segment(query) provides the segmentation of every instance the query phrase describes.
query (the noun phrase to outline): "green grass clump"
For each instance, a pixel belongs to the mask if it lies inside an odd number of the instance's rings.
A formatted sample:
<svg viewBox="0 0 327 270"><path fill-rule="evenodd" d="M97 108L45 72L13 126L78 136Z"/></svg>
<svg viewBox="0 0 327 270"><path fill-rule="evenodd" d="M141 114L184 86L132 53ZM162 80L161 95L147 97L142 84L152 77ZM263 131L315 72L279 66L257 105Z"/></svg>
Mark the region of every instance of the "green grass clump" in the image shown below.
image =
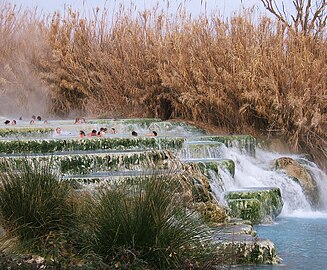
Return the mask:
<svg viewBox="0 0 327 270"><path fill-rule="evenodd" d="M76 219L75 208L71 199L71 190L68 183L59 180L57 176L51 172L51 163L42 166L35 163L30 163L26 161L22 169L18 172L8 162L6 172L0 174L0 210L1 224L8 235L18 238L19 242L23 245L28 246L28 250L40 250L50 241L54 242L57 237L61 238L69 232L73 228L76 223Z"/></svg>
<svg viewBox="0 0 327 270"><path fill-rule="evenodd" d="M6 248L3 240L9 240L9 252L24 254L37 254L45 258L45 264L56 269L72 269L77 265L82 265L86 269L204 269L218 261L214 255L215 248L211 240L209 228L204 224L199 216L186 208L188 202L184 201L185 184L171 175L167 176L160 176L142 177L101 187L97 190L79 192L73 191L68 182L61 181L59 177L51 171L52 165L50 161L44 164L26 161L23 166L17 171L14 164L6 162L7 171L0 173L0 223L4 230L4 236L1 240L0 251Z"/></svg>
<svg viewBox="0 0 327 270"><path fill-rule="evenodd" d="M93 251L103 257L106 262L127 267L134 267L139 264L146 265L152 269L183 269L187 267L192 270L191 265L196 266L204 265L205 261L212 255L210 251L209 236L207 229L200 220L182 206L182 202L177 199L179 192L179 182L169 175L164 179L154 176L147 178L140 178L134 182L117 184L114 188L106 187L100 191L92 206L94 218L94 240Z"/></svg>

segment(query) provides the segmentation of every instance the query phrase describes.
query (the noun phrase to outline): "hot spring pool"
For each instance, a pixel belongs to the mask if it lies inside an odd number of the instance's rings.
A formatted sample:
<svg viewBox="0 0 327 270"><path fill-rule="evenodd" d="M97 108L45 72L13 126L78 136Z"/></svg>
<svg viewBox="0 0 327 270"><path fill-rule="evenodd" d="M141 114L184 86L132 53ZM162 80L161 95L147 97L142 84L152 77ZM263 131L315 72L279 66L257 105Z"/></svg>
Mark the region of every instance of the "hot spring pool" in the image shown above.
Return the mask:
<svg viewBox="0 0 327 270"><path fill-rule="evenodd" d="M263 226L255 226L255 230L257 231L259 237L267 238L274 242L277 249L277 255L283 259L280 265L272 266L256 266L236 267L233 269L260 270L258 269L269 270L295 269L298 270L322 270L327 269L327 213L319 213L317 214L307 214L303 216L293 217L282 217L277 219L275 224Z"/></svg>

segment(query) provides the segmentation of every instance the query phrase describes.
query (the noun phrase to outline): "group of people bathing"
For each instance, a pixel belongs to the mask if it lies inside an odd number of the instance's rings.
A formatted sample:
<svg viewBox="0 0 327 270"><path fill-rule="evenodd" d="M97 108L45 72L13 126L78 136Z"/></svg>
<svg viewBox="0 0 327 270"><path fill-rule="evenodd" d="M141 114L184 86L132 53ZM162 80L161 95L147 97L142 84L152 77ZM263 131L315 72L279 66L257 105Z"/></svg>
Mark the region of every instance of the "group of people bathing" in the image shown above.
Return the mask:
<svg viewBox="0 0 327 270"><path fill-rule="evenodd" d="M94 129L91 132L87 133L85 131L81 130L79 132L79 138L92 137L102 137L107 133L113 134L117 134L117 132L115 128L111 128L108 132L108 128L102 127L101 127L99 131L98 131ZM59 127L58 126L55 130L55 136L59 136L63 134L61 128ZM158 135L156 131L152 131L151 133L145 134L145 136L156 136ZM132 136L137 137L138 135L139 134L135 131L132 131L131 134Z"/></svg>
<svg viewBox="0 0 327 270"><path fill-rule="evenodd" d="M87 134L82 130L80 130L79 135L80 138L89 137L103 137L108 131L108 129L106 128L100 128L100 131L97 132L97 130L93 130L89 133ZM151 133L145 134L145 136L156 136L158 135L156 131L152 131ZM113 128L108 132L111 134L117 134L117 132L115 128ZM137 137L138 135L139 134L135 131L132 131L131 134L132 136Z"/></svg>
<svg viewBox="0 0 327 270"><path fill-rule="evenodd" d="M95 129L91 131L92 132L86 134L86 132L82 130L80 130L79 135L80 138L91 137L103 137L107 132L108 134L108 128L102 127L101 127L99 131L95 130ZM74 124L82 124L86 123L85 119L83 118L76 118ZM147 134L144 135L146 136L156 136L158 135L156 131L152 131L151 133ZM117 130L115 128L111 128L109 131L110 134L117 134ZM139 134L135 131L132 131L131 134L132 136L137 137L138 135ZM58 127L56 130L57 131Z"/></svg>
<svg viewBox="0 0 327 270"><path fill-rule="evenodd" d="M86 134L85 131L81 130L80 129L79 136L80 138L89 137L102 137L107 133L108 133L108 129L103 127L101 127L99 131L95 130L95 129L90 132L91 133ZM116 134L117 132L115 128L112 128L109 132L111 134Z"/></svg>
<svg viewBox="0 0 327 270"><path fill-rule="evenodd" d="M32 115L32 119L30 120L30 124L33 125L37 123L35 122L40 122L42 121L42 117L40 115L38 116ZM86 123L86 122L85 118L76 118L74 124L82 124ZM15 120L11 120L11 121L7 119L7 120L4 121L5 126L6 125L16 125L17 123L17 121ZM50 123L46 120L44 120L43 124L48 124ZM23 116L19 117L19 120L23 120Z"/></svg>
<svg viewBox="0 0 327 270"><path fill-rule="evenodd" d="M33 115L31 121L30 119L30 124L32 125L36 123L36 121L40 122L42 121L42 117L41 116L37 116ZM11 120L8 120L8 119L4 121L4 124L7 125L16 125L17 123L18 122L14 119L10 121ZM46 120L44 120L44 124L48 124L48 121ZM19 116L19 120L23 120L23 119L22 115L20 118Z"/></svg>
<svg viewBox="0 0 327 270"><path fill-rule="evenodd" d="M89 137L102 137L107 133L113 134L117 134L117 132L115 128L111 128L108 132L108 128L102 127L101 127L99 131L95 130L95 129L88 133L82 130L80 130L79 135L80 138ZM42 121L42 117L33 115L31 121L30 119L30 124L35 124L35 121ZM56 136L64 135L60 127L55 128L54 136ZM85 119L83 118L76 118L74 124L82 124L86 123ZM16 120L5 120L4 123L6 125L15 125L17 124ZM156 131L152 131L151 133L145 134L145 136L156 136L158 135ZM136 131L132 131L131 134L132 136L136 137L139 135ZM44 124L48 124L48 120L44 120ZM22 116L21 118L20 116L19 120L23 120Z"/></svg>
<svg viewBox="0 0 327 270"><path fill-rule="evenodd" d="M11 120L13 121L7 120L5 120L4 123L6 125L16 125L17 124L16 120Z"/></svg>
<svg viewBox="0 0 327 270"><path fill-rule="evenodd" d="M86 134L85 131L81 130L79 132L79 136L80 138L89 137L101 137L105 135L108 131L108 129L103 127L98 131L94 129L94 130L90 131L92 132ZM55 130L54 136L66 135L68 134L63 133L61 128L59 127L58 126ZM114 127L110 131L111 134L115 134L117 133Z"/></svg>

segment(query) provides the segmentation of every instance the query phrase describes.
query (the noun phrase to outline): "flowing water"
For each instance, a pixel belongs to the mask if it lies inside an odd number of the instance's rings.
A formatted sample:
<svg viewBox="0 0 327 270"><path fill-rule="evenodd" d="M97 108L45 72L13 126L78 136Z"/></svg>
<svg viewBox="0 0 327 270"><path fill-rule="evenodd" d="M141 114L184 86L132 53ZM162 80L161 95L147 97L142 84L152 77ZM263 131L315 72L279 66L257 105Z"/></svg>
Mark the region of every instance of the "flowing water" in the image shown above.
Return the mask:
<svg viewBox="0 0 327 270"><path fill-rule="evenodd" d="M314 178L319 189L320 206L319 211L312 210L299 184L288 177L282 172L273 170L272 160L284 156L288 156L297 159L301 159L301 157L293 155L288 155L269 152L258 149L255 158L242 154L237 149L224 148L224 157L232 159L236 162L236 171L234 179L227 173L222 175L223 184L226 191L248 187L267 187L271 186L280 187L284 203L283 211L274 224L254 226L260 238L267 238L274 242L276 247L278 256L282 259L281 264L270 266L265 265L255 266L236 266L235 269L258 270L303 269L322 270L327 268L327 176L312 162L305 160L304 164ZM217 193L217 197L221 197L219 189L214 189Z"/></svg>

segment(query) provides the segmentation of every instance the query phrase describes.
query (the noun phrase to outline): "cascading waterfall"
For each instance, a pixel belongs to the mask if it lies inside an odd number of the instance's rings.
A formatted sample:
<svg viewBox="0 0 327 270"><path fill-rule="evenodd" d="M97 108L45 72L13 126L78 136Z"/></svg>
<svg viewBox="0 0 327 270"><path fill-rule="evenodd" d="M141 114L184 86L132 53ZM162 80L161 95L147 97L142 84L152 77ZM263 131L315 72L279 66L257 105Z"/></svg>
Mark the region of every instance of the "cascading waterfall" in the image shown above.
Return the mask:
<svg viewBox="0 0 327 270"><path fill-rule="evenodd" d="M235 184L235 188L254 187L276 187L280 188L284 202L284 205L282 215L287 215L297 210L307 211L311 211L310 203L308 201L300 185L295 181L283 173L278 171L273 170L272 161L280 156L280 155L258 149L255 158L246 155L241 153L236 149L230 148L224 148L224 156L235 161L236 165Z"/></svg>
<svg viewBox="0 0 327 270"><path fill-rule="evenodd" d="M313 177L318 187L320 202L319 200L320 205L319 205L321 209L323 209L327 211L327 177L325 173L321 170L318 168L316 164L310 161L305 160L305 164L303 164L304 166L310 173Z"/></svg>
<svg viewBox="0 0 327 270"><path fill-rule="evenodd" d="M210 185L211 189L217 200L220 204L228 206L224 198L224 192L230 190L236 189L235 182L234 178L231 175L225 168L223 168L219 171L219 175L215 172L213 170L209 170L209 172L211 179Z"/></svg>
<svg viewBox="0 0 327 270"><path fill-rule="evenodd" d="M73 124L74 120L53 120L46 124L38 122L31 126L28 121L17 121L17 126L6 126L0 123L0 158L15 160L18 166L26 157L38 164L52 157L52 165L58 174L62 174L64 179L71 182L77 191L81 188L92 191L104 181L116 182L133 180L136 176L171 175L173 167L179 168L173 174L185 173L179 162L191 163L191 168L201 171L203 176L196 172L194 180L203 180L206 190L201 194L203 186L194 185L194 191L205 199L196 205L203 208L211 215L215 210L212 200L203 202L208 198L206 176L210 183L211 189L220 205L230 206L230 217L239 217L250 220L254 225L275 222L269 226L257 226L257 230L260 238L255 238L248 234L250 226L246 224L230 224L226 233L219 231L219 241L240 240L242 244L258 245L260 252L273 254L274 245L266 240L261 240L262 236L273 240L282 252L283 257L292 259L295 250L301 252L296 258L296 264L288 261L286 265L297 265L293 269L303 269L303 264L313 269L324 269L327 262L323 259L326 253L327 187L327 176L312 162L301 156L275 153L256 148L255 138L247 135L232 135L220 136L208 135L204 131L183 123L173 122L164 122L153 119L123 119L119 120L101 119L89 119L86 124ZM118 134L107 133L101 138L93 138L79 139L79 129L89 132L93 129L99 130L100 127L115 128ZM286 174L286 169L290 176L295 172L291 170L295 165L306 173L307 178L303 177L297 182ZM234 214L233 205L245 207L246 211ZM61 127L63 133L53 139L53 132L56 127ZM262 234L262 228L272 230L271 236ZM158 132L158 138L148 137L153 130ZM252 198L242 197L252 192L259 196ZM140 134L135 139L131 134L132 129ZM251 253L244 249L245 253L257 255L256 249ZM321 211L319 212L312 210L312 205ZM283 217L274 219L280 212ZM179 154L179 160L175 160L175 154ZM234 234L235 227L240 233ZM251 217L245 213L256 214ZM281 202L280 193L285 203ZM227 198L234 193L235 197ZM312 256L311 262L306 261Z"/></svg>
<svg viewBox="0 0 327 270"><path fill-rule="evenodd" d="M274 153L260 149L256 149L256 157L252 157L234 148L228 148L223 145L214 151L209 144L207 151L219 153L219 157L226 159L230 159L235 162L236 170L234 178L224 169L220 170L220 176L210 171L211 179L211 187L217 199L221 202L223 197L223 192L252 187L256 188L265 187L276 187L280 188L284 202L284 206L281 215L287 216L291 215L295 215L300 212L313 213L311 206L305 195L303 190L300 184L280 170L274 170L273 160L282 157L290 157L296 159L301 157L295 155ZM319 192L317 195L320 199L319 204L319 209L323 212L327 211L327 175L322 171L313 163L302 158L304 161L303 165L310 173L316 182ZM199 152L195 152L197 160L202 159L206 161L210 160L207 155L199 156ZM186 151L183 155L189 158L193 155L186 146Z"/></svg>

